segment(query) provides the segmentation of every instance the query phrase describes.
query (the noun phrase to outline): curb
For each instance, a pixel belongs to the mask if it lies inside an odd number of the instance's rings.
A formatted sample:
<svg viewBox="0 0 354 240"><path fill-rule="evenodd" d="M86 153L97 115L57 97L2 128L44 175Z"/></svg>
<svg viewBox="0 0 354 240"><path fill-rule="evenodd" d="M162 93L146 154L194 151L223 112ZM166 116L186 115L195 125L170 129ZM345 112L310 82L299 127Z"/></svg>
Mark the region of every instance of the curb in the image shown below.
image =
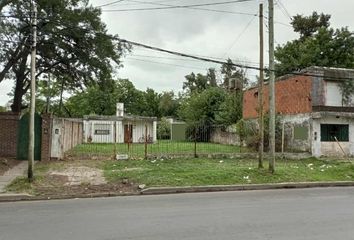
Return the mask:
<svg viewBox="0 0 354 240"><path fill-rule="evenodd" d="M61 195L44 195L38 196L23 194L0 194L0 202L9 202L28 201L32 201L51 200L60 200L71 199L92 198L110 197L127 196L132 196L141 195L141 193L139 192L116 193L112 192L105 192L103 193L79 194Z"/></svg>
<svg viewBox="0 0 354 240"><path fill-rule="evenodd" d="M150 195L175 194L182 193L192 193L230 191L241 191L260 190L283 189L295 189L314 188L337 187L354 187L354 181L339 181L337 182L311 182L289 183L261 184L233 185L219 185L197 186L171 187L155 187L147 188L138 192L130 192L122 193L108 192L100 193L82 194L60 195L54 195L36 196L24 194L0 194L0 202L34 201L47 200L59 200L70 199L91 198L110 197L127 196Z"/></svg>
<svg viewBox="0 0 354 240"><path fill-rule="evenodd" d="M220 185L198 186L172 187L160 187L162 188L154 187L148 188L141 191L141 194L146 195L169 194L185 193L204 192L232 191L262 190L278 189L311 188L337 187L349 187L354 186L354 181L341 181L337 182L311 182L289 183L262 184L235 185Z"/></svg>

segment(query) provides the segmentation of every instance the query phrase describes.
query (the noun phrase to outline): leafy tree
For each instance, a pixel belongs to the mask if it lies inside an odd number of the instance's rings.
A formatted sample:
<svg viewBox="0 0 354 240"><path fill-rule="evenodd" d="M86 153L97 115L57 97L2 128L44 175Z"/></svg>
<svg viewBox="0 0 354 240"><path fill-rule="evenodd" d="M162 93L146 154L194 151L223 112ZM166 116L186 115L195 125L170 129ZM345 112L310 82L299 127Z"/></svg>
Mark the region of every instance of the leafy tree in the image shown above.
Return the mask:
<svg viewBox="0 0 354 240"><path fill-rule="evenodd" d="M239 92L231 92L226 93L225 100L220 106L220 110L217 115L217 119L220 124L227 125L231 125L237 123L242 117L242 92L238 91Z"/></svg>
<svg viewBox="0 0 354 240"><path fill-rule="evenodd" d="M38 17L37 62L37 78L50 72L58 81L63 83L63 87L67 90L83 89L97 82L104 86L106 79L111 79L112 63L120 64L120 57L129 46L120 44L115 36L108 34L105 25L100 18L100 9L90 6L87 0L37 0ZM4 80L15 80L15 87L13 101L11 108L15 112L19 112L23 107L22 100L29 88L30 76L27 61L30 55L31 33L30 13L31 8L30 1L9 0L0 2L0 7L5 6L8 13L17 17L15 18L0 18L0 40L6 40L2 45L0 52L1 69L0 74L0 82Z"/></svg>
<svg viewBox="0 0 354 240"><path fill-rule="evenodd" d="M142 92L142 96L143 100L142 106L138 107L141 109L141 115L146 116L157 117L161 117L161 113L160 112L159 107L161 96L161 95L156 92L152 89L150 88L146 88L148 89L144 92Z"/></svg>
<svg viewBox="0 0 354 240"><path fill-rule="evenodd" d="M313 12L312 15L308 16L298 15L294 16L292 21L291 23L294 29L294 31L300 34L300 38L303 39L307 38L312 36L322 28L323 28L327 29L330 25L329 21L331 17L331 15L323 14L324 13L318 14L317 12Z"/></svg>
<svg viewBox="0 0 354 240"><path fill-rule="evenodd" d="M209 125L213 124L217 122L217 115L220 110L221 105L225 99L225 91L220 88L211 87L200 93L194 92L190 97L183 100L181 106L179 110L179 114L181 118L187 122L192 125Z"/></svg>
<svg viewBox="0 0 354 240"><path fill-rule="evenodd" d="M207 76L206 76L208 80L209 85L212 87L217 87L217 83L216 70L213 68L209 68L207 72Z"/></svg>
<svg viewBox="0 0 354 240"><path fill-rule="evenodd" d="M186 90L188 94L195 92L201 92L208 88L208 80L207 76L204 75L199 73L198 74L194 74L192 71L192 73L186 76L185 75L186 82L183 83L183 90Z"/></svg>
<svg viewBox="0 0 354 240"><path fill-rule="evenodd" d="M166 118L163 117L157 126L157 135L158 139L170 139L171 135L171 126L170 122L168 122Z"/></svg>
<svg viewBox="0 0 354 240"><path fill-rule="evenodd" d="M237 89L242 91L243 87L247 86L248 84L248 80L245 75L245 71L233 65L232 59L228 59L226 63L221 66L221 71L223 78L223 87L226 89L231 89L230 85L234 85L233 89Z"/></svg>
<svg viewBox="0 0 354 240"><path fill-rule="evenodd" d="M330 16L316 13L309 17L297 16L292 23L295 30L300 33L300 38L286 43L285 45L276 47L275 56L277 61L276 68L276 75L284 75L307 67L314 66L331 67L354 68L354 34L347 28L334 29L329 27L329 20Z"/></svg>
<svg viewBox="0 0 354 240"><path fill-rule="evenodd" d="M177 100L173 91L169 91L171 92L163 92L161 95L159 104L158 108L161 115L166 117L168 116L173 117L177 117L178 115L177 111L179 107L180 103L178 98Z"/></svg>
<svg viewBox="0 0 354 240"><path fill-rule="evenodd" d="M2 106L0 106L0 112L6 112L6 107Z"/></svg>

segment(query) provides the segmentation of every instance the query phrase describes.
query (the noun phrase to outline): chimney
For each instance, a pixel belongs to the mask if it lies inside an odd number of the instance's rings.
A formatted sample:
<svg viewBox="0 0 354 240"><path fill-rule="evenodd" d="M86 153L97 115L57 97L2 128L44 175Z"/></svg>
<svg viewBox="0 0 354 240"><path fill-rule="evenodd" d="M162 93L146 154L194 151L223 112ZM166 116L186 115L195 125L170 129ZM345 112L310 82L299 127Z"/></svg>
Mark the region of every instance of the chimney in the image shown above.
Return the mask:
<svg viewBox="0 0 354 240"><path fill-rule="evenodd" d="M124 103L117 103L116 108L116 116L121 117L125 116L124 115Z"/></svg>

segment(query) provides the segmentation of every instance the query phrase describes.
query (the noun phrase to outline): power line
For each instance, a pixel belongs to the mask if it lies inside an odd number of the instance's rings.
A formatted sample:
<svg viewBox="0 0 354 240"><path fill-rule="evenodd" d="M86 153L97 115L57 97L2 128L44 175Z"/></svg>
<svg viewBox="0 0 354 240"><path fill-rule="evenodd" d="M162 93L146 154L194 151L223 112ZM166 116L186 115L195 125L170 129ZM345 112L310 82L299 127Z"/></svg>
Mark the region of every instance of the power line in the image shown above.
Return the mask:
<svg viewBox="0 0 354 240"><path fill-rule="evenodd" d="M125 1L123 0L119 0L115 1L108 3L96 6L98 8L107 6L115 4L121 2Z"/></svg>
<svg viewBox="0 0 354 240"><path fill-rule="evenodd" d="M156 61L148 60L144 59L134 58L129 57L125 60L134 60L138 61L151 63L156 64L160 64L172 66L183 68L194 69L202 70L206 70L207 68L204 69L204 68L199 67L195 66L195 67L193 66L181 65L168 63Z"/></svg>
<svg viewBox="0 0 354 240"><path fill-rule="evenodd" d="M174 51L164 49L150 46L143 44L123 39L117 38L118 41L127 43L133 45L142 47L153 50L167 53L179 56L195 59L202 61L211 62L221 64L227 64L227 62L203 57L199 57L194 55L191 55ZM242 68L246 68L253 69L257 70L257 68L255 67L238 64L233 63L232 65Z"/></svg>
<svg viewBox="0 0 354 240"><path fill-rule="evenodd" d="M132 3L134 2L128 3L127 1L127 0L124 1L127 2L127 3L119 4L119 6L137 5L144 4L157 3L170 2L177 1L181 1L179 0L164 0L152 1L141 3Z"/></svg>
<svg viewBox="0 0 354 240"><path fill-rule="evenodd" d="M259 70L261 68L252 66L233 63L229 63L225 61L221 61L213 59L203 57L199 57L194 55L187 54L169 50L164 49L147 45L127 40L118 38L116 38L118 41L130 44L136 46L142 47L153 50L168 53L174 55L190 58L195 59L202 61L215 63L222 64L228 64L236 67L248 69ZM290 72L286 74L293 75L306 76L323 78L324 76L323 75L306 73L302 72ZM340 77L336 77L326 76L326 79L331 80L354 80L354 78ZM275 69L271 69L267 68L269 69L265 69L265 71L272 72L276 72L276 70Z"/></svg>
<svg viewBox="0 0 354 240"><path fill-rule="evenodd" d="M115 12L134 11L138 11L157 10L171 9L182 8L191 8L205 6L209 6L222 5L236 3L247 2L252 1L254 0L231 0L233 1L228 1L212 3L197 4L187 5L164 5L156 3L152 3L151 1L151 4L165 6L163 7L159 7L143 8L139 8L119 9L104 9L101 11L110 12ZM141 1L135 1L134 2L138 2L142 3ZM129 1L133 2L134 1L132 0ZM143 2L146 3L148 2Z"/></svg>
<svg viewBox="0 0 354 240"><path fill-rule="evenodd" d="M224 58L225 56L228 52L229 51L230 51L242 36L247 30L250 26L256 17L255 15L254 17L252 17L250 21L249 21L245 27L235 39L230 46L225 52L223 55Z"/></svg>
<svg viewBox="0 0 354 240"><path fill-rule="evenodd" d="M281 1L282 0L277 0L278 6L283 9L284 12L282 13L285 13L286 18L287 17L292 21L293 19L291 15L288 10L287 10L285 6Z"/></svg>
<svg viewBox="0 0 354 240"><path fill-rule="evenodd" d="M200 62L200 60L192 59L180 58L166 57L160 56L144 55L131 53L130 55L133 56L139 57L152 58L161 59L172 60L183 61ZM242 60L232 59L232 61L237 62L243 62L255 65L260 65L256 62L249 61L245 60ZM209 58L213 58L215 57L211 57ZM224 59L222 60L227 60L225 59Z"/></svg>

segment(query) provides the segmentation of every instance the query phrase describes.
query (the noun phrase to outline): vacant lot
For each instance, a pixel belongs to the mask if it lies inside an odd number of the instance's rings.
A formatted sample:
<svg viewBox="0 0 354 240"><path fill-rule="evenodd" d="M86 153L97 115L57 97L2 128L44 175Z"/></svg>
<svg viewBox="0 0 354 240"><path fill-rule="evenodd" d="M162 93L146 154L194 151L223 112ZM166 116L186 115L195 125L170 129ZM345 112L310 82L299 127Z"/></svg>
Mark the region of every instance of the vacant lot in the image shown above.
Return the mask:
<svg viewBox="0 0 354 240"><path fill-rule="evenodd" d="M259 183L301 182L308 181L346 181L354 180L354 165L348 162L328 161L311 158L303 160L281 160L277 161L276 170L276 174L271 174L265 169L257 169L257 161L248 159L188 159L166 160L153 160L148 161L144 160L130 161L107 162L103 165L105 174L108 181L113 182L119 181L123 179L129 179L130 181L149 186L175 186L198 185L244 184Z"/></svg>
<svg viewBox="0 0 354 240"><path fill-rule="evenodd" d="M94 160L80 161L65 161L36 164L36 181L31 185L23 178L18 179L8 187L8 191L25 192L39 195L89 193L110 191L117 192L136 192L138 184L144 184L148 187L153 186L178 186L215 185L266 183L297 182L330 181L354 181L354 165L350 162L343 162L335 160L320 160L312 158L301 160L278 160L276 166L276 174L271 174L265 169L257 169L257 161L250 159L183 159L135 160L115 161L111 160L101 161Z"/></svg>
<svg viewBox="0 0 354 240"><path fill-rule="evenodd" d="M178 142L165 140L161 140L156 143L151 144L147 144L147 154L152 155L158 155L177 154L181 155L186 154L193 155L196 147L196 154L223 153L236 153L240 152L240 146L227 145L212 143L207 143L199 142L195 144L194 142ZM145 151L145 146L143 143L127 144L103 144L92 143L88 144L82 144L77 146L68 152L67 155L72 157L85 156L113 156L114 153L121 154L128 154L134 157L144 157ZM246 151L244 148L242 151Z"/></svg>

